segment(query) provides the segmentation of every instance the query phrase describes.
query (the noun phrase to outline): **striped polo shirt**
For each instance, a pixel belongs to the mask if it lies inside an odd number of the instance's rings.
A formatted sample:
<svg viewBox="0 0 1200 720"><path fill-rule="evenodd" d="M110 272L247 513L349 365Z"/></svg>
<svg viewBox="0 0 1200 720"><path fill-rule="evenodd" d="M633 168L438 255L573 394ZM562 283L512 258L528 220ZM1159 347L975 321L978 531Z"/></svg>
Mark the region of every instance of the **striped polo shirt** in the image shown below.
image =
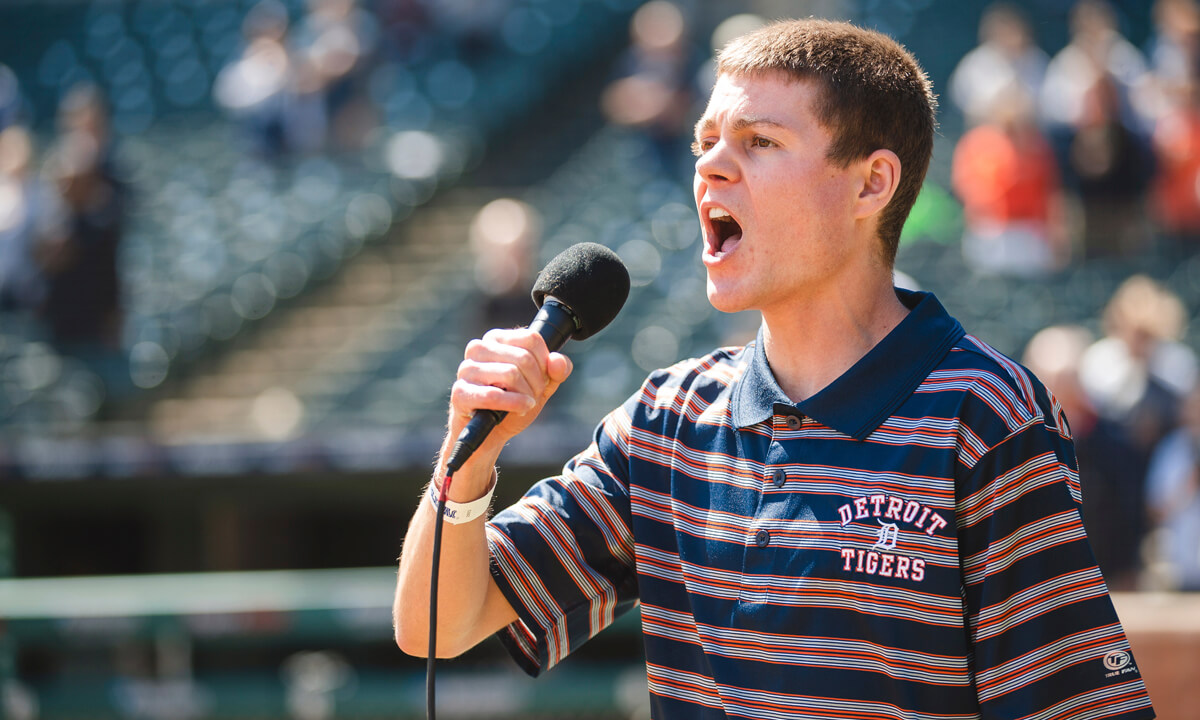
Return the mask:
<svg viewBox="0 0 1200 720"><path fill-rule="evenodd" d="M1079 520L1080 487L1069 429L1058 404L1031 373L963 330L931 294L896 291L911 312L889 335L837 380L801 404L788 400L772 375L759 339L743 348L728 348L654 372L628 401L601 421L591 446L488 523L493 576L519 616L500 636L524 671L542 673L639 602L653 717L659 720L735 718L877 719L1028 718L1047 720L1154 717L1150 701Z"/></svg>

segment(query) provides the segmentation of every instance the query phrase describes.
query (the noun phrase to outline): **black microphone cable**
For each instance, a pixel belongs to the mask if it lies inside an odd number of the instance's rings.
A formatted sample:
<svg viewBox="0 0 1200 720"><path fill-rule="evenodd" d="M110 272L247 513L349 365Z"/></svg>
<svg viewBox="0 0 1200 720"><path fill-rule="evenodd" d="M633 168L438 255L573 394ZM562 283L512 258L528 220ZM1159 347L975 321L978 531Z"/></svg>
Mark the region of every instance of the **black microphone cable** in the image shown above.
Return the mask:
<svg viewBox="0 0 1200 720"><path fill-rule="evenodd" d="M438 499L432 550L433 561L431 565L429 595L429 627L426 678L426 715L428 720L435 720L436 710L435 674L436 666L437 608L441 540L443 532L446 505L450 486L452 481L453 473L448 471L443 481Z"/></svg>

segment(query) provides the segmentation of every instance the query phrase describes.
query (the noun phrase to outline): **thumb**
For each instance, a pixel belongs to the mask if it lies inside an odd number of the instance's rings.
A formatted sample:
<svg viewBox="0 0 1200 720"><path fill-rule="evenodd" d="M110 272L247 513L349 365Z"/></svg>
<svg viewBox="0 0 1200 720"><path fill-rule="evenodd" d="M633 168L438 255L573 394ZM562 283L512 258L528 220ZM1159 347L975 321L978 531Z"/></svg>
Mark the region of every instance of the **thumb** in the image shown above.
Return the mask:
<svg viewBox="0 0 1200 720"><path fill-rule="evenodd" d="M573 369L573 364L569 357L558 352L554 352L549 355L547 366L547 372L550 382L556 386L562 383L571 373Z"/></svg>

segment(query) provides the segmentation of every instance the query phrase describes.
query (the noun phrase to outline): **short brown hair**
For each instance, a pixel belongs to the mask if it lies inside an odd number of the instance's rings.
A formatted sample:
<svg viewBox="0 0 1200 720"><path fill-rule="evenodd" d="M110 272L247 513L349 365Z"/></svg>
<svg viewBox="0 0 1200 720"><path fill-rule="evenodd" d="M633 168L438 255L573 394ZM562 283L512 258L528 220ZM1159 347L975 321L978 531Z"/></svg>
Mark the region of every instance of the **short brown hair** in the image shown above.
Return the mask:
<svg viewBox="0 0 1200 720"><path fill-rule="evenodd" d="M881 215L878 227L885 263L893 265L902 227L919 193L932 153L937 101L928 78L915 59L903 46L885 35L843 22L809 19L776 22L735 39L720 51L717 60L717 75L748 75L779 70L799 80L816 80L821 91L814 110L819 121L834 135L827 158L843 167L880 149L891 149L901 160L902 170L897 191Z"/></svg>

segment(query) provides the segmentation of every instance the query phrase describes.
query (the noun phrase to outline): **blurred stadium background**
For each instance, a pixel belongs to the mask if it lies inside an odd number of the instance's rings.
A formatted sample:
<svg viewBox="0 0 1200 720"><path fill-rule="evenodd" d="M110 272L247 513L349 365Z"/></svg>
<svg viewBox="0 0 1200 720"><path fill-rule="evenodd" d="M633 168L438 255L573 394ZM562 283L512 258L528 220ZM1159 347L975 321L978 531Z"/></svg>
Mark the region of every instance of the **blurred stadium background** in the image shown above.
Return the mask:
<svg viewBox="0 0 1200 720"><path fill-rule="evenodd" d="M705 98L712 48L759 18L811 15L846 18L893 34L917 54L942 94L958 61L976 45L983 0L729 1L497 0L0 0L0 128L20 129L0 145L0 174L26 183L24 226L11 220L17 200L0 185L0 303L0 716L11 718L350 718L423 716L423 663L401 655L392 642L390 607L399 542L442 435L447 394L464 343L492 324L527 322L533 273L565 246L588 239L613 247L629 265L635 286L624 314L601 335L573 348L578 371L541 420L507 453L498 503L513 499L585 442L597 420L634 390L646 371L753 334L755 318L714 313L705 299L686 138ZM1200 305L1200 260L1153 252L1077 261L1045 277L1025 278L979 272L963 263L963 209L951 190L951 156L965 119L946 101L929 181L906 230L897 266L911 283L933 290L968 329L1015 357L1041 327L1075 322L1101 333L1101 310L1123 279L1142 272L1179 294L1191 319ZM529 682L489 643L441 667L441 712L445 717L645 718L645 688L636 618L626 618L544 678ZM1122 595L1133 621L1200 625L1187 595ZM1040 46L1052 53L1068 42L1069 0L1023 1ZM1128 0L1114 4L1124 35L1141 47L1153 33L1149 2ZM44 227L55 242L28 266L7 249ZM1186 679L1200 673L1196 644L1162 663ZM1189 320L1180 340L1195 350L1200 334Z"/></svg>

